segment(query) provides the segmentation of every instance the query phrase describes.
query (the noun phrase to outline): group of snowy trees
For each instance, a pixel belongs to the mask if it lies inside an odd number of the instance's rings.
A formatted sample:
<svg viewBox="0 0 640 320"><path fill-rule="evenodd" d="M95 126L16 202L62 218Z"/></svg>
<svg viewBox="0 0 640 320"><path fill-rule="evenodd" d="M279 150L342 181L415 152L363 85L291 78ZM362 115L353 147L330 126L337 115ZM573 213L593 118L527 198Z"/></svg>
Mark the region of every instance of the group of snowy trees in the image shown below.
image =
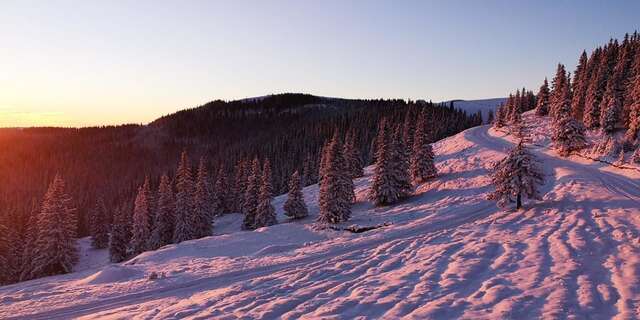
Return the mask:
<svg viewBox="0 0 640 320"><path fill-rule="evenodd" d="M57 174L49 186L40 206L34 206L29 221L29 225L24 241L20 241L16 232L4 226L5 221L0 221L0 285L21 280L27 280L39 277L71 272L73 265L78 261L78 254L76 244L76 215L71 200L66 191L65 181Z"/></svg>
<svg viewBox="0 0 640 320"><path fill-rule="evenodd" d="M412 194L413 190L413 184L421 184L435 177L437 172L434 162L434 155L430 142L427 120L425 113L421 111L415 123L406 118L403 125L396 125L382 121L379 126L376 144L376 158L374 175L369 197L376 205L385 205L392 204Z"/></svg>
<svg viewBox="0 0 640 320"><path fill-rule="evenodd" d="M36 236L36 216L41 210L40 201L47 190L46 182L55 180L51 172L59 171L69 183L65 192L74 199L73 230L78 237L91 236L94 248L108 247L113 261L123 261L135 253L210 234L212 219L205 216L236 212L249 213L246 229L253 229L277 222L267 198L289 191L284 213L293 219L308 215L302 192L304 186L321 182L327 176L327 184L321 183L325 190L345 192L344 200L337 201L341 219L346 218L349 206L355 197L346 176L353 178L362 176L363 167L376 161L378 132L382 118L388 123L390 135L396 131L395 124L404 122L401 135L408 155L414 145L423 145L422 156L409 156L409 163L401 165L409 170L409 177L415 182L429 175L422 161L431 154L427 146L432 142L481 123L480 114L468 115L450 105L437 105L427 101L385 100L350 100L326 98L295 94L284 94L253 101L219 101L164 117L147 126L129 125L113 127L72 129L52 128L6 129L0 137L0 148L12 151L0 157L0 173L8 183L0 185L0 226L9 231L0 233L0 263L7 261L12 267L0 276L1 283L18 281L24 267L31 264L32 256L25 250ZM414 144L415 121L422 112L431 121ZM179 156L184 149L193 157L207 159L203 166L193 167ZM321 161L330 150L334 151L333 161L324 168ZM340 140L332 150L328 143L337 132ZM36 270L33 274L26 272L24 279L47 273ZM253 166L256 158L261 159L260 164Z"/></svg>
<svg viewBox="0 0 640 320"><path fill-rule="evenodd" d="M605 136L604 142L615 140L614 133L620 129L625 130L624 140L620 144L627 150L638 149L638 131L640 127L640 35L635 32L632 36L626 34L622 43L612 39L606 46L596 48L589 56L585 51L580 56L576 69L573 74L573 80L562 64L558 65L557 71L552 83L553 87L549 94L549 108L548 113L554 121L553 141L561 154L568 154L587 145L584 136L585 129L598 130ZM541 116L546 112L539 112Z"/></svg>
<svg viewBox="0 0 640 320"><path fill-rule="evenodd" d="M176 172L173 185L166 173L161 176L157 192L153 192L149 178L145 179L143 185L139 187L133 206L133 215L129 215L126 208L117 208L114 214L109 248L111 260L115 262L126 260L130 256L149 250L153 250L168 244L206 237L212 234L212 220L219 212L219 203L211 186L205 160L201 157L195 177L192 172L187 153L183 150ZM92 234L94 247L101 248L95 244L102 233Z"/></svg>

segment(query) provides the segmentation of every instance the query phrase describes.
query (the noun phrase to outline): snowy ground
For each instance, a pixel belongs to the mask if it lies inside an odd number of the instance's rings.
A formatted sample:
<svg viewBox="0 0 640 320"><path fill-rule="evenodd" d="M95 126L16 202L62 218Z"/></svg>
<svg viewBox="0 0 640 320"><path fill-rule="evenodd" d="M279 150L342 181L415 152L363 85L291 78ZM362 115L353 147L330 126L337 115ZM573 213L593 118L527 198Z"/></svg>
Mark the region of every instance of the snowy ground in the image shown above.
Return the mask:
<svg viewBox="0 0 640 320"><path fill-rule="evenodd" d="M354 218L348 224L375 225L391 222L389 226L360 234L316 229L312 223L314 216L303 221L287 222L281 211L284 196L275 200L281 224L251 232L237 232L240 223L232 216L223 217L216 224L216 236L170 246L140 255L127 263L87 269L68 275L45 278L0 288L0 318L55 319L59 318L162 319L231 319L366 318L449 319L453 318L482 319L570 318L577 319L636 319L640 313L640 174L634 170L624 170L578 157L559 158L548 147L546 121L530 121L534 123L535 151L547 173L544 200L526 204L526 210L516 212L500 210L484 197L491 189L488 173L494 162L502 158L514 139L486 126L473 128L435 144L440 175L438 180L419 187L416 196L392 207L376 208L364 199L370 175L357 181L358 202L354 207ZM317 214L317 186L304 189L312 216ZM156 280L147 280L151 272L165 275Z"/></svg>

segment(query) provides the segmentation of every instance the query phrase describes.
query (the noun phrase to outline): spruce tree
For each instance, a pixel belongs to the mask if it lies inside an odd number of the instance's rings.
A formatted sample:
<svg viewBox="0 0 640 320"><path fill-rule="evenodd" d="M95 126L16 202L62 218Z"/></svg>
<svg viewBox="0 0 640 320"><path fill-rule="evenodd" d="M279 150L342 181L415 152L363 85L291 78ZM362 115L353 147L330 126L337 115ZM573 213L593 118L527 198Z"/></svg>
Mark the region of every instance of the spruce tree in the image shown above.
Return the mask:
<svg viewBox="0 0 640 320"><path fill-rule="evenodd" d="M30 263L34 260L35 244L38 234L38 216L41 210L41 208L34 199L32 203L32 207L30 215L28 220L28 224L26 232L24 238L24 244L22 253L21 258L21 265L20 270L19 281L23 281L31 279L32 264Z"/></svg>
<svg viewBox="0 0 640 320"><path fill-rule="evenodd" d="M399 125L395 130L392 141L393 143L393 154L392 158L393 170L393 175L396 187L395 188L398 194L398 199L406 198L412 194L413 190L409 169L410 166L409 161L409 153L403 141L402 129Z"/></svg>
<svg viewBox="0 0 640 320"><path fill-rule="evenodd" d="M565 91L567 87L567 83L568 81L566 72L563 64L558 64L556 74L552 81L552 89L550 95L550 114L553 119L558 119L556 114L559 108L563 108L566 103L571 103L566 101L567 96Z"/></svg>
<svg viewBox="0 0 640 320"><path fill-rule="evenodd" d="M308 216L308 210L304 198L302 191L302 187L301 178L298 171L295 171L292 175L289 182L289 189L287 199L284 206L285 215L294 219L299 219Z"/></svg>
<svg viewBox="0 0 640 320"><path fill-rule="evenodd" d="M34 245L33 259L31 265L30 279L34 278L72 272L74 264L78 261L78 254L75 237L76 233L76 217L71 203L71 199L67 194L65 190L65 183L60 175L56 175L44 197L41 211L38 216L37 229L37 236Z"/></svg>
<svg viewBox="0 0 640 320"><path fill-rule="evenodd" d="M347 166L348 175L352 178L356 178L364 176L363 164L356 143L356 137L354 132L351 132L347 137L345 141L344 148L344 155Z"/></svg>
<svg viewBox="0 0 640 320"><path fill-rule="evenodd" d="M579 122L574 119L569 115L566 115L555 123L553 129L552 140L556 149L560 155L566 156L570 154L571 152L579 150L586 146L585 127Z"/></svg>
<svg viewBox="0 0 640 320"><path fill-rule="evenodd" d="M247 175L247 164L245 159L239 160L234 168L234 184L234 203L233 210L237 212L242 212L244 207L244 196L246 191Z"/></svg>
<svg viewBox="0 0 640 320"><path fill-rule="evenodd" d="M594 69L587 88L585 103L585 110L583 118L584 125L590 129L598 128L600 124L601 106L600 108L601 101L605 91L608 73L608 65L606 56L602 49L598 48L594 54Z"/></svg>
<svg viewBox="0 0 640 320"><path fill-rule="evenodd" d="M544 116L548 115L549 111L549 90L547 78L545 77L544 81L539 90L537 95L536 102L537 102L536 107L536 115L540 116Z"/></svg>
<svg viewBox="0 0 640 320"><path fill-rule="evenodd" d="M376 206L380 206L395 203L398 199L398 195L397 186L393 175L394 171L393 155L394 147L389 130L385 121L380 127L378 133L376 151L376 158L373 181L371 187L369 195L369 199L374 202ZM420 138L416 137L414 143Z"/></svg>
<svg viewBox="0 0 640 320"><path fill-rule="evenodd" d="M271 203L273 199L273 193L271 181L271 166L268 159L264 161L264 167L262 171L260 190L259 189L258 205L256 209L256 216L254 224L254 228L259 228L277 224L275 209Z"/></svg>
<svg viewBox="0 0 640 320"><path fill-rule="evenodd" d="M98 249L105 249L108 245L109 239L108 220L109 220L106 206L102 197L100 195L91 213L91 224L90 228L91 232L92 247Z"/></svg>
<svg viewBox="0 0 640 320"><path fill-rule="evenodd" d="M134 255L136 255L149 250L149 244L151 237L152 226L151 215L151 205L147 198L147 192L146 188L150 188L147 178L143 186L140 187L134 204L131 244L130 245Z"/></svg>
<svg viewBox="0 0 640 320"><path fill-rule="evenodd" d="M261 177L261 172L260 163L257 157L252 162L250 174L247 179L247 185L244 200L245 207L244 207L243 211L245 215L242 226L244 230L251 230L255 229L256 216L258 204L258 198L260 189Z"/></svg>
<svg viewBox="0 0 640 320"><path fill-rule="evenodd" d="M573 93L571 104L571 114L574 119L582 119L584 111L585 99L587 87L588 71L588 60L586 52L584 50L579 59L578 64L574 73L573 88L574 88Z"/></svg>
<svg viewBox="0 0 640 320"><path fill-rule="evenodd" d="M633 68L635 75L632 79L627 86L627 96L626 100L629 106L630 112L628 129L626 135L628 141L635 141L638 135L638 131L640 130L640 47L637 52Z"/></svg>
<svg viewBox="0 0 640 320"><path fill-rule="evenodd" d="M497 189L489 195L488 200L497 200L499 206L503 207L510 203L516 202L516 209L522 208L522 197L525 196L530 199L541 199L539 188L544 183L544 177L542 172L538 166L535 156L528 151L521 141L518 145L509 152L508 156L496 164L492 177L492 182Z"/></svg>
<svg viewBox="0 0 640 320"><path fill-rule="evenodd" d="M175 223L174 214L174 198L172 186L169 177L165 174L163 174L160 180L157 199L155 219L150 243L149 245L151 249L156 249L172 243L174 238L174 227Z"/></svg>
<svg viewBox="0 0 640 320"><path fill-rule="evenodd" d="M410 173L412 181L416 185L421 184L433 178L437 175L437 170L434 163L434 158L435 158L432 147L428 140L425 114L422 112L418 118L414 137L410 163Z"/></svg>
<svg viewBox="0 0 640 320"><path fill-rule="evenodd" d="M199 162L194 198L194 209L190 218L190 222L193 232L193 240L212 235L212 223L210 219L212 216L210 203L211 195L208 173L206 167L204 158L201 158Z"/></svg>
<svg viewBox="0 0 640 320"><path fill-rule="evenodd" d="M118 207L115 209L113 223L111 230L109 248L110 261L116 263L124 261L129 257L128 245L131 237L129 216L124 208Z"/></svg>
<svg viewBox="0 0 640 320"><path fill-rule="evenodd" d="M349 192L349 187L353 188L353 184L349 185L350 178L348 176L343 155L343 149L340 144L338 133L335 132L329 144L324 149L325 154L322 156L327 159L322 172L324 177L321 182L319 196L319 202L320 212L317 221L320 223L329 223L334 224L346 221L350 218L352 201L350 194L354 191Z"/></svg>
<svg viewBox="0 0 640 320"><path fill-rule="evenodd" d="M174 212L175 216L174 242L179 243L183 241L194 239L195 231L191 222L194 210L193 195L194 186L192 173L186 151L183 151L179 165L175 177L176 183L175 206Z"/></svg>
<svg viewBox="0 0 640 320"><path fill-rule="evenodd" d="M220 167L216 176L216 177L212 194L211 212L212 214L210 218L211 219L226 212L232 212L233 208L233 202L234 200L228 188L228 183L226 173L223 167Z"/></svg>
<svg viewBox="0 0 640 320"><path fill-rule="evenodd" d="M3 224L3 221L0 221L0 266L2 266L0 269L0 285L3 285L11 283L15 280L15 273L16 271L12 262L14 249L13 248L15 239L11 239L8 228Z"/></svg>

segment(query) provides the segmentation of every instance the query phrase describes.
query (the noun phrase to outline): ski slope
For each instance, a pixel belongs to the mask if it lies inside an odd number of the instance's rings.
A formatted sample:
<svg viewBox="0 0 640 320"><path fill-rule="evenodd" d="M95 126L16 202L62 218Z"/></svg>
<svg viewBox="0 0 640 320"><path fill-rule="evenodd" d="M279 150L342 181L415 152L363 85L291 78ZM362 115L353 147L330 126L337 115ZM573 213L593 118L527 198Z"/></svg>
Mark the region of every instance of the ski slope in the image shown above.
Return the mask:
<svg viewBox="0 0 640 320"><path fill-rule="evenodd" d="M548 124L528 114L525 122L533 124L534 152L543 163L547 177L541 202L525 202L525 211L500 210L485 197L492 190L488 175L494 162L502 158L514 141L511 137L484 126L473 128L434 144L440 176L436 181L419 186L414 197L391 207L375 208L365 199L371 172L356 182L357 201L350 224L387 226L360 234L316 228L312 223L317 211L317 186L306 187L305 195L312 216L302 221L288 222L282 214L284 196L274 200L281 224L251 232L240 232L233 216L224 217L216 223L216 235L145 253L124 264L113 264L65 275L40 279L0 288L0 318L47 319L94 318L117 319L313 319L318 318L361 319L526 319L530 318L635 319L640 313L640 174L575 157L559 158L548 146ZM147 279L151 272L165 275L156 280Z"/></svg>

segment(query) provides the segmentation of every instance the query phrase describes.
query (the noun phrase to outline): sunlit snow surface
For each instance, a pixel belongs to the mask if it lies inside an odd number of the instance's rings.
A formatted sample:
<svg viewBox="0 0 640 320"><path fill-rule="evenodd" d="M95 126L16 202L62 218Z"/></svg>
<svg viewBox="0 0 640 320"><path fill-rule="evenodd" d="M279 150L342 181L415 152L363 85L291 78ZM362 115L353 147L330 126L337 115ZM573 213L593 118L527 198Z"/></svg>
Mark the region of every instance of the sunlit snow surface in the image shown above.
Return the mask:
<svg viewBox="0 0 640 320"><path fill-rule="evenodd" d="M283 196L275 200L281 224L251 232L240 232L240 215L228 215L215 222L216 236L169 246L143 254L126 263L94 268L67 275L45 278L0 288L0 318L54 319L58 318L161 319L297 319L301 318L374 319L453 319L605 318L634 319L640 312L640 216L640 174L633 170L623 170L575 157L559 158L548 147L550 131L547 122L528 115L524 118L534 126L535 151L547 174L543 202L526 202L526 211L503 211L484 198L491 189L488 172L512 144L513 139L486 126L473 128L434 144L440 175L437 180L418 187L416 196L392 207L375 208L365 199L371 172L369 167L366 177L356 181L358 198L352 221L346 224L375 225L391 222L389 226L360 234L316 229L312 223L317 212L317 186L307 187L305 193L312 216L302 221L288 222L282 213ZM162 275L156 280L147 280L151 271Z"/></svg>

